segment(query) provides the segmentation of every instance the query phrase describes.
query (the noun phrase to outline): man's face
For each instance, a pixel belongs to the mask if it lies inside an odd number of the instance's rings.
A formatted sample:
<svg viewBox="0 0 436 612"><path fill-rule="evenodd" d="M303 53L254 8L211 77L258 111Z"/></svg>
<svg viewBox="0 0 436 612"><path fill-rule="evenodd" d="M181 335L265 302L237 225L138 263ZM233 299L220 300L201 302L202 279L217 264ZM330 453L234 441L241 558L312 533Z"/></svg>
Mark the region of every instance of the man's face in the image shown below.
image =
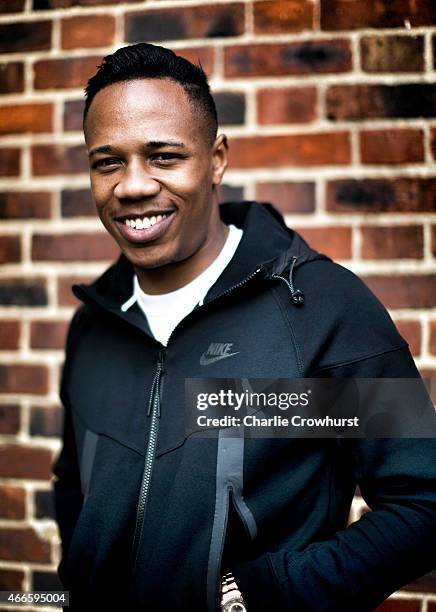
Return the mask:
<svg viewBox="0 0 436 612"><path fill-rule="evenodd" d="M220 183L227 163L225 136L218 137L213 145L208 138L205 122L180 85L170 79L139 79L113 84L98 92L89 109L85 125L85 138L90 156L91 187L101 221L134 266L145 269L151 269L182 261L201 251L207 255L208 244L212 244L220 224L218 208L213 201L213 187Z"/></svg>

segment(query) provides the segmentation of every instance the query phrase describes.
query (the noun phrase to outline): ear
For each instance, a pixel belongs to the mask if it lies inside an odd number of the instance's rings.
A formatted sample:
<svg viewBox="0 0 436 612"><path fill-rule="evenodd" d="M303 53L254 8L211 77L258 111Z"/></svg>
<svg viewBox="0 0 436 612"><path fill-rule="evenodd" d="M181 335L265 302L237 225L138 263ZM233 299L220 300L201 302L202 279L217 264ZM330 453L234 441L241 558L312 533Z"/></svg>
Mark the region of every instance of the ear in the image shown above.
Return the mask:
<svg viewBox="0 0 436 612"><path fill-rule="evenodd" d="M215 140L212 150L212 181L214 186L218 185L221 183L223 176L228 164L228 146L226 134L219 134Z"/></svg>

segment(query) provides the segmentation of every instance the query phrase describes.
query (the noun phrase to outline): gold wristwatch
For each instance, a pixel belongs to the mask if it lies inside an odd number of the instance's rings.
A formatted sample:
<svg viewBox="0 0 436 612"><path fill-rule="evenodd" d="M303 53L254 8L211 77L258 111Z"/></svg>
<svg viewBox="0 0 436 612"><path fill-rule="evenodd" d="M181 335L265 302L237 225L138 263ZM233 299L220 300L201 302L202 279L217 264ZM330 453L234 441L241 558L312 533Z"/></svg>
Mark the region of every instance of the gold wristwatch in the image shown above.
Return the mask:
<svg viewBox="0 0 436 612"><path fill-rule="evenodd" d="M247 612L245 604L241 593L231 572L225 573L222 578L221 591L221 612Z"/></svg>

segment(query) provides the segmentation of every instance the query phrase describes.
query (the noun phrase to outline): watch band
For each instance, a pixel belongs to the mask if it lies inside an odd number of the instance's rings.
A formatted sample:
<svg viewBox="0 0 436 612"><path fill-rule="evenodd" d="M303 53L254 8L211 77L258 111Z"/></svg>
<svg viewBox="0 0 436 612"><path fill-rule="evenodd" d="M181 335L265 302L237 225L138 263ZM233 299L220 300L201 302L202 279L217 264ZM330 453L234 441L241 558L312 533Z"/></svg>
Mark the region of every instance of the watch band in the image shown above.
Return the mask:
<svg viewBox="0 0 436 612"><path fill-rule="evenodd" d="M236 581L232 573L228 572L222 576L221 591L221 612L246 612L246 607L241 593L238 588Z"/></svg>

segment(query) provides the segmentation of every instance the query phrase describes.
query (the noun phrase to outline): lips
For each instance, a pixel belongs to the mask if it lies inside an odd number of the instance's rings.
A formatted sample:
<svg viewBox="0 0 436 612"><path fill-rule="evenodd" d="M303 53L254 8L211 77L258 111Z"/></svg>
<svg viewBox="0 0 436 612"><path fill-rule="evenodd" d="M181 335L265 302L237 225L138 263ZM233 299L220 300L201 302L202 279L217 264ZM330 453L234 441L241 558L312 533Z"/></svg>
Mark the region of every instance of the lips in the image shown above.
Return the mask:
<svg viewBox="0 0 436 612"><path fill-rule="evenodd" d="M162 211L154 210L152 211L147 211L147 214L142 213L138 214L131 213L115 218L116 225L123 238L132 243L147 243L156 240L165 234L173 221L175 216L175 210ZM125 221L128 219L138 219L146 217L156 217L165 214L166 216L156 222L150 227L139 229L126 225Z"/></svg>

